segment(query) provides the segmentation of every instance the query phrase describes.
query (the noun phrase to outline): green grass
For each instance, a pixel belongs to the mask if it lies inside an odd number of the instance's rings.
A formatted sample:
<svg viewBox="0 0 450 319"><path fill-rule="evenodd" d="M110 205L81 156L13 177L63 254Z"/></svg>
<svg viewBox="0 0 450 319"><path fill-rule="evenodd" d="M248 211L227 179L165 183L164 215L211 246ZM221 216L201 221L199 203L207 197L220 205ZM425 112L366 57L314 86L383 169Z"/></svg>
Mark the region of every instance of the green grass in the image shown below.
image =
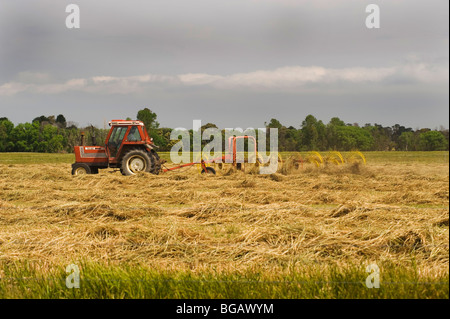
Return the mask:
<svg viewBox="0 0 450 319"><path fill-rule="evenodd" d="M449 164L449 151L429 152L411 152L393 151L391 152L362 152L366 158L368 163L382 163L386 164L393 163L436 163ZM74 154L60 154L38 153L0 153L0 164L33 164L56 163L65 163L70 164L75 162L75 158ZM170 152L158 152L161 158L171 163L170 156ZM293 154L299 154L292 152L281 152L282 157L286 158ZM304 159L308 156L308 152L300 152L300 153ZM351 153L349 152L341 152L342 156L345 158ZM327 152L319 152L322 156L326 156Z"/></svg>
<svg viewBox="0 0 450 319"><path fill-rule="evenodd" d="M63 154L41 153L0 153L0 164L37 164L60 163L75 163L75 154Z"/></svg>
<svg viewBox="0 0 450 319"><path fill-rule="evenodd" d="M449 151L418 152L393 151L392 152L363 152L364 155L369 163L386 163L384 164L393 163L436 163L449 164Z"/></svg>
<svg viewBox="0 0 450 319"><path fill-rule="evenodd" d="M272 299L337 298L394 298L398 299L409 298L449 298L449 286L448 273L439 277L419 277L417 270L412 266L408 268L386 264L380 265L380 288L367 288L365 282L368 275L363 266L347 266L343 268L332 266L325 268L317 266L307 266L294 271L285 270L283 274L271 274L257 269L245 272L223 273L208 271L200 274L184 271L173 272L134 265L113 266L96 263L78 263L80 270L80 288L67 289L65 266L44 272L29 262L4 264L0 284L0 298L53 298L131 298L135 299L148 298L161 299L165 298L176 299L182 298L193 299L243 299Z"/></svg>

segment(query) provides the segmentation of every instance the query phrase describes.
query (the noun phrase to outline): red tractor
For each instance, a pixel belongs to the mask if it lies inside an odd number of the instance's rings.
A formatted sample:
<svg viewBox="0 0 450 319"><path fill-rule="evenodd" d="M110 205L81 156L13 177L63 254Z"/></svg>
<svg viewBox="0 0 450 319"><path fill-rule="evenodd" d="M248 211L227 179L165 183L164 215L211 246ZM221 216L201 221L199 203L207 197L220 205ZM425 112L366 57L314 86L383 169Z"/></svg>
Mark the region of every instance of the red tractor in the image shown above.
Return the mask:
<svg viewBox="0 0 450 319"><path fill-rule="evenodd" d="M133 175L139 172L149 172L155 174L159 174L161 170L161 162L159 156L155 150L156 146L148 134L142 121L112 120L109 124L111 128L107 136L104 147L100 146L75 146L74 148L76 159L76 163L72 164L72 175L87 174L97 174L99 169L108 168L119 168L123 175Z"/></svg>

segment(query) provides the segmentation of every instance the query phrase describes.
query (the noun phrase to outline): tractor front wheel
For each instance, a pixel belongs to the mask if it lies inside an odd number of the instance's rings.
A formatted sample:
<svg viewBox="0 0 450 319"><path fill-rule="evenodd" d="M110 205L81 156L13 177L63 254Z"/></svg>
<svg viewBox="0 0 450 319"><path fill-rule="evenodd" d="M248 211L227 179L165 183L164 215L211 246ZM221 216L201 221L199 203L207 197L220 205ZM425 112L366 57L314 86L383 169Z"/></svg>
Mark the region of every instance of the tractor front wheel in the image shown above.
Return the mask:
<svg viewBox="0 0 450 319"><path fill-rule="evenodd" d="M72 175L80 175L91 174L92 172L90 166L84 163L76 163L72 165Z"/></svg>
<svg viewBox="0 0 450 319"><path fill-rule="evenodd" d="M149 172L152 167L152 161L149 155L145 151L141 150L132 150L125 155L122 160L122 165L121 170L123 175L129 176L130 175L134 175L139 172Z"/></svg>

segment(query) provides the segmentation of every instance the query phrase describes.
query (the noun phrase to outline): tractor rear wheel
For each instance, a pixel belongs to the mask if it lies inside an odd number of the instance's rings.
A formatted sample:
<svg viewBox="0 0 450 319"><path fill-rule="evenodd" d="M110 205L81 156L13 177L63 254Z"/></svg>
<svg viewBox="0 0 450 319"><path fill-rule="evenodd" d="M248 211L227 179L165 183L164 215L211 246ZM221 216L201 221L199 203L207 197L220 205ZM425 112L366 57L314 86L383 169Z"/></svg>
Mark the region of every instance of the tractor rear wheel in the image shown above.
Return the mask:
<svg viewBox="0 0 450 319"><path fill-rule="evenodd" d="M92 172L90 166L84 163L76 163L72 165L72 175L80 175L91 174Z"/></svg>
<svg viewBox="0 0 450 319"><path fill-rule="evenodd" d="M153 160L153 164L152 168L150 172L153 174L157 175L160 173L161 169L161 165L160 158L156 151L152 150L151 153L152 158Z"/></svg>
<svg viewBox="0 0 450 319"><path fill-rule="evenodd" d="M152 165L152 160L150 156L145 151L141 150L131 150L123 157L121 170L123 175L129 176L130 175L134 175L139 172L150 172Z"/></svg>

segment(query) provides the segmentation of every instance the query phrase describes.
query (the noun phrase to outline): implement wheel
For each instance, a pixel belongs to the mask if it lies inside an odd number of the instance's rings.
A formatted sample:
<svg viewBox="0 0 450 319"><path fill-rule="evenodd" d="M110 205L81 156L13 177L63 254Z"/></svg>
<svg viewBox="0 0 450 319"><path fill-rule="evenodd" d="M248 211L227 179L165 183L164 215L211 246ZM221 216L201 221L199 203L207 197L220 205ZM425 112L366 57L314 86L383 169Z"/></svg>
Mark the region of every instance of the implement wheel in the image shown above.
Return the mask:
<svg viewBox="0 0 450 319"><path fill-rule="evenodd" d="M214 168L210 167L206 167L206 172L205 169L202 169L201 173L203 174L207 173L205 174L211 174L216 175L216 170L215 172Z"/></svg>
<svg viewBox="0 0 450 319"><path fill-rule="evenodd" d="M152 160L148 153L142 150L132 150L123 157L122 162L122 174L127 176L134 175L139 172L149 172L152 168Z"/></svg>
<svg viewBox="0 0 450 319"><path fill-rule="evenodd" d="M80 175L91 174L92 172L90 166L84 163L76 163L72 165L72 175Z"/></svg>

